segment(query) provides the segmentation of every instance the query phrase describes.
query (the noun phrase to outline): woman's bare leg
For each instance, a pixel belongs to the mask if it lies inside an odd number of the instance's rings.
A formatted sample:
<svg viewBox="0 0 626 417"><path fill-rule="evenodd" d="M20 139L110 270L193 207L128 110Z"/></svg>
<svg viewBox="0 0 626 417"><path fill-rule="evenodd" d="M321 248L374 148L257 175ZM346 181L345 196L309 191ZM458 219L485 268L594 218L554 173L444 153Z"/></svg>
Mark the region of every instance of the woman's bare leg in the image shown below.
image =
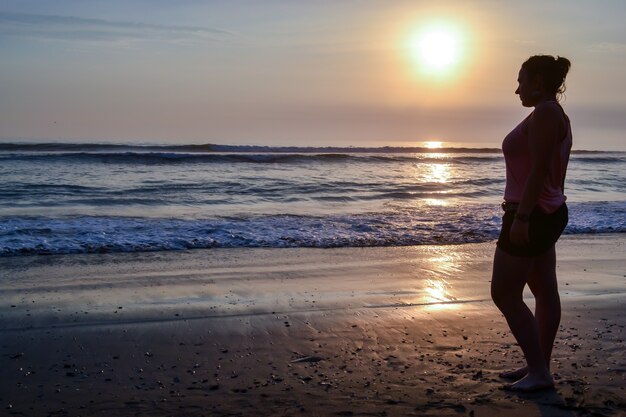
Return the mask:
<svg viewBox="0 0 626 417"><path fill-rule="evenodd" d="M550 361L555 338L560 324L561 314L561 308L556 275L556 258L554 246L547 252L536 260L535 267L528 284L536 299L535 316L538 325L540 341L547 367L550 368Z"/></svg>
<svg viewBox="0 0 626 417"><path fill-rule="evenodd" d="M528 368L528 374L512 386L513 389L526 390L533 390L553 386L553 381L545 362L544 354L541 345L538 325L534 315L523 301L523 290L535 267L537 259L511 256L498 248L495 253L491 288L492 298L497 306L504 315L511 330L522 350L526 359Z"/></svg>
<svg viewBox="0 0 626 417"><path fill-rule="evenodd" d="M538 327L540 343L544 356L547 368L550 369L551 355L556 335L560 324L561 312L560 300L556 276L556 256L554 246L543 255L536 259L532 272L527 282L536 300L535 311L535 318ZM518 380L525 376L529 372L526 366L516 370L500 374L501 377Z"/></svg>

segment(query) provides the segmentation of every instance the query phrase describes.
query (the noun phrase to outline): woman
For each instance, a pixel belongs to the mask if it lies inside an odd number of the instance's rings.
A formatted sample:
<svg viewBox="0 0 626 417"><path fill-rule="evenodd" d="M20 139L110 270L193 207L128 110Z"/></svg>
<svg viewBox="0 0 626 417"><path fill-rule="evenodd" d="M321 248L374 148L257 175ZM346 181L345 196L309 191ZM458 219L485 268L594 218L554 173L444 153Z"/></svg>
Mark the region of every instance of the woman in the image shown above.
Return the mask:
<svg viewBox="0 0 626 417"><path fill-rule="evenodd" d="M491 290L493 300L504 316L525 357L527 366L517 370L501 374L502 377L518 380L509 389L520 391L532 391L551 388L555 385L550 372L550 360L554 341L560 321L561 310L556 277L556 259L554 245L567 224L568 214L564 192L564 182L572 141L570 122L558 101L565 89L564 82L571 63L565 58L537 54L524 62L519 72L517 93L524 107L534 107L534 111L506 136L502 145L506 166L506 183L503 207L505 211L494 260ZM522 293L527 283L536 299L535 315L524 303Z"/></svg>

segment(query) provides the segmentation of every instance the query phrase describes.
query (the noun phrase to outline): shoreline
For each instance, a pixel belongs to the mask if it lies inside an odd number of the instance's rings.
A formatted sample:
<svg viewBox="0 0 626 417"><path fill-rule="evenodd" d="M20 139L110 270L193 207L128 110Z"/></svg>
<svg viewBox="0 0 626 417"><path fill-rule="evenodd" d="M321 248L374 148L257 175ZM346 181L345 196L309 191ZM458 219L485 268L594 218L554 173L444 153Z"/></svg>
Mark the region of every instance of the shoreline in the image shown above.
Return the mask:
<svg viewBox="0 0 626 417"><path fill-rule="evenodd" d="M477 416L552 416L623 415L626 362L622 350L626 321L623 314L626 289L623 234L564 236L557 246L557 267L564 314L552 364L557 384L555 391L535 394L515 394L502 391L498 372L520 365L522 357L502 317L488 298L493 243L406 247L317 249L219 249L147 253L0 258L0 292L0 365L5 376L0 384L0 410L7 415L216 415L362 415Z"/></svg>

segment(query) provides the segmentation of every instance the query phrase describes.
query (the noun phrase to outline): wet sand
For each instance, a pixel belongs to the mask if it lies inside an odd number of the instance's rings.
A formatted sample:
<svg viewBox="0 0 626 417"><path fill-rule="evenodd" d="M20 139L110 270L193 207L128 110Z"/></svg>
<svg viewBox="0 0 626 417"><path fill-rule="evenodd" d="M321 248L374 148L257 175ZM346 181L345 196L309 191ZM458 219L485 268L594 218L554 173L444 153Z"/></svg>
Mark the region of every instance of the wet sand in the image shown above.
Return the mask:
<svg viewBox="0 0 626 417"><path fill-rule="evenodd" d="M554 391L532 394L514 394L501 389L506 382L498 378L498 373L521 365L522 357L503 319L488 298L493 244L380 248L307 249L229 249L180 252L0 258L0 416L283 416L301 415L324 416L626 416L626 356L624 352L626 284L625 237L618 235L564 237L558 246L558 271L564 312L552 366L557 385Z"/></svg>

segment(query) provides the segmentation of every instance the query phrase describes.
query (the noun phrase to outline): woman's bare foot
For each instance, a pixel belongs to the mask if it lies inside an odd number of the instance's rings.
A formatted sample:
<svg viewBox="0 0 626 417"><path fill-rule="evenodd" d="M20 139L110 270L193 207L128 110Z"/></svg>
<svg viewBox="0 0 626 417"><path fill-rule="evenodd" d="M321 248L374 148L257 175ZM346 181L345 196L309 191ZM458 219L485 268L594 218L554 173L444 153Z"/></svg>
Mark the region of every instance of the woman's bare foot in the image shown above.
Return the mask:
<svg viewBox="0 0 626 417"><path fill-rule="evenodd" d="M554 388L554 381L549 374L538 376L529 374L524 377L518 381L506 387L507 390L522 392L532 392L541 390L550 389Z"/></svg>
<svg viewBox="0 0 626 417"><path fill-rule="evenodd" d="M503 372L499 374L499 378L500 377L504 379L519 380L526 376L528 372L528 368L527 367L523 367L512 371Z"/></svg>

